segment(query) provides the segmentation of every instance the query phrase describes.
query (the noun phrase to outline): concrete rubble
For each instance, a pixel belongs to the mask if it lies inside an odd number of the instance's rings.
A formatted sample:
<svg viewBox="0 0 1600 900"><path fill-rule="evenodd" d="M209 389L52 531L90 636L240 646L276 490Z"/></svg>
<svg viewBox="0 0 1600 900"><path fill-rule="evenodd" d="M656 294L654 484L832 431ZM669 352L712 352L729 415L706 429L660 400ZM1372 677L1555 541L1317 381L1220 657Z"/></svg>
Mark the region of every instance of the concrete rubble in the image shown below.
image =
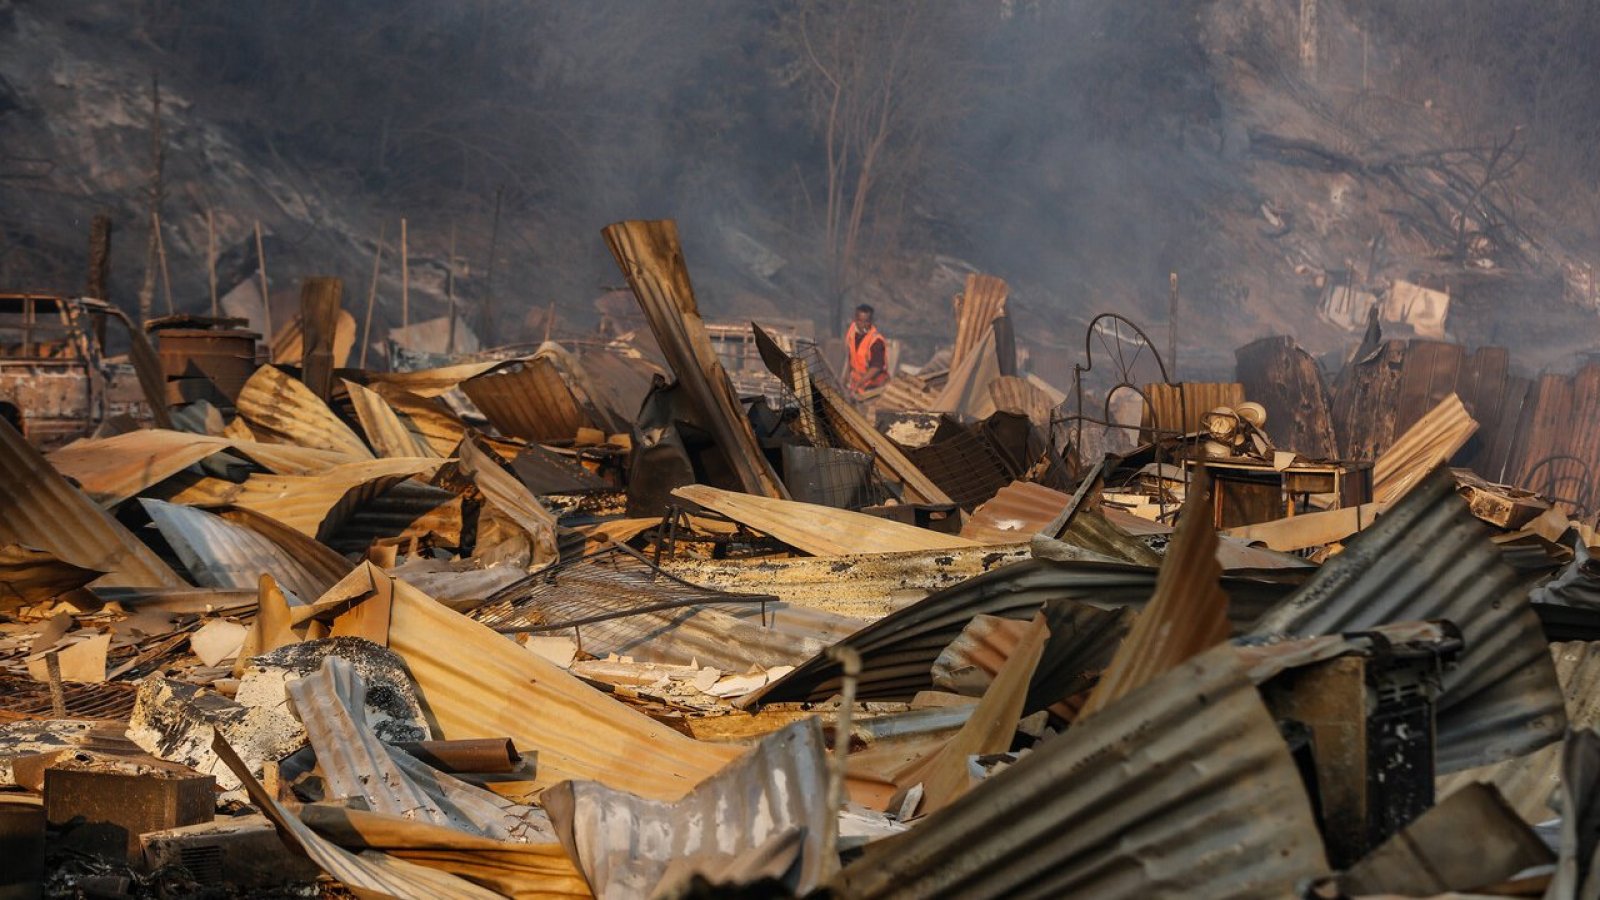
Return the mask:
<svg viewBox="0 0 1600 900"><path fill-rule="evenodd" d="M1500 354L1425 339L1384 343L1377 321L1336 374L1282 336L1240 348L1235 381L1053 387L1020 365L1002 279L972 274L951 326L952 348L863 405L847 400L829 360L794 330L702 321L673 222L620 222L604 234L650 333L459 354L410 371L351 368L337 283L307 287L302 368L257 354L222 374L185 366L115 421L0 423L0 829L23 890L166 897L343 888L363 897L972 897L1593 896L1600 714L1587 690L1600 631L1594 555L1600 446L1558 428L1600 379L1516 379ZM723 366L730 345L767 371Z"/></svg>

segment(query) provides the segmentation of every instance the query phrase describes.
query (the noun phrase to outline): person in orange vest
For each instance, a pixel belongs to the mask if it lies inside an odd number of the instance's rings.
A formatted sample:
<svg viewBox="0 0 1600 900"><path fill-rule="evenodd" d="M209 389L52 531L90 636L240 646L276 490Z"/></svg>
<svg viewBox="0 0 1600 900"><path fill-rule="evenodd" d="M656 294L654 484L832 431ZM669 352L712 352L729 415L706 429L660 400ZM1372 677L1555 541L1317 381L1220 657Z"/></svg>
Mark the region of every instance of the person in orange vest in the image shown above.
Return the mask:
<svg viewBox="0 0 1600 900"><path fill-rule="evenodd" d="M874 309L870 305L862 304L856 307L854 318L847 330L845 340L848 357L848 378L847 389L851 400L857 403L869 401L880 394L890 377L887 368L887 341L874 325Z"/></svg>

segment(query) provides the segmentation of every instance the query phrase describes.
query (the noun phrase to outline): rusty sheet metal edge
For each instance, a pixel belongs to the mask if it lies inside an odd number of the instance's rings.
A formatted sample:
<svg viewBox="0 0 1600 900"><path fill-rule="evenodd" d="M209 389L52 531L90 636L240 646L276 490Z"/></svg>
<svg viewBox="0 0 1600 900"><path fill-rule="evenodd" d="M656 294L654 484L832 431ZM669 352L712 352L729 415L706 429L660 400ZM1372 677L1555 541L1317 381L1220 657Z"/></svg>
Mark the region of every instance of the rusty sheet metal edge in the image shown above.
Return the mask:
<svg viewBox="0 0 1600 900"><path fill-rule="evenodd" d="M317 834L277 802L256 779L218 731L213 737L212 749L223 762L243 783L253 803L273 822L285 842L302 852L333 878L351 889L358 897L394 898L398 900L457 900L497 900L501 895L449 874L373 852L357 855L343 849Z"/></svg>
<svg viewBox="0 0 1600 900"><path fill-rule="evenodd" d="M232 442L218 437L159 429L136 430L107 438L78 441L49 453L46 458L60 473L77 481L82 490L102 506L110 507L137 494L215 453L229 449Z"/></svg>
<svg viewBox="0 0 1600 900"><path fill-rule="evenodd" d="M189 586L151 550L80 491L71 485L7 422L0 422L0 510L0 544L14 543L50 552L60 559L82 567L107 572L96 582L104 586L161 587L185 587Z"/></svg>
<svg viewBox="0 0 1600 900"><path fill-rule="evenodd" d="M966 278L963 293L955 298L954 309L957 320L957 331L949 368L956 369L981 341L995 319L1006 314L1006 304L1009 289L1007 283L999 277L978 273L969 273Z"/></svg>
<svg viewBox="0 0 1600 900"><path fill-rule="evenodd" d="M1562 743L1553 743L1527 755L1441 777L1437 781L1436 794L1441 798L1469 783L1483 781L1494 784L1524 819L1532 823L1544 822L1558 814L1549 804L1553 791L1560 785L1562 766ZM1600 642L1573 641L1550 644L1550 650L1564 694L1567 719L1572 732L1600 727Z"/></svg>
<svg viewBox="0 0 1600 900"><path fill-rule="evenodd" d="M303 601L310 602L332 585L310 572L300 561L267 537L247 527L230 522L205 511L141 497L140 504L189 572L202 586L224 589L251 589L257 587L261 574L270 574L287 590Z"/></svg>
<svg viewBox="0 0 1600 900"><path fill-rule="evenodd" d="M1192 898L1282 897L1292 894L1298 881L1328 872L1321 841L1300 777L1274 722L1230 648L1219 648L1187 661L1107 708L1093 719L1047 741L1016 764L990 778L910 832L874 844L830 885L840 894L854 898L1123 897L1180 896ZM1242 779L1249 779L1251 790L1238 790Z"/></svg>
<svg viewBox="0 0 1600 900"><path fill-rule="evenodd" d="M535 441L571 440L581 427L597 427L594 417L586 413L554 364L549 359L531 358L511 362L462 382L461 389L501 435Z"/></svg>
<svg viewBox="0 0 1600 900"><path fill-rule="evenodd" d="M675 799L721 768L739 750L696 742L603 694L508 639L446 607L396 578L388 645L406 660L437 738L510 737L520 749L537 753L537 782L544 787L569 778L591 779L656 799Z"/></svg>
<svg viewBox="0 0 1600 900"><path fill-rule="evenodd" d="M715 440L748 493L785 500L789 495L758 444L748 419L705 333L683 256L675 222L630 220L608 225L601 233L645 314L661 348L677 378L706 417Z"/></svg>
<svg viewBox="0 0 1600 900"><path fill-rule="evenodd" d="M826 845L829 821L834 814L828 807L826 747L819 719L812 717L778 730L677 802L648 800L591 782L564 782L545 792L540 801L550 813L560 839L600 899L661 896L664 889L683 886L662 883L671 873L683 880L702 866L756 851L787 832L800 831L803 844L797 870L785 882L796 896L803 895L834 874L838 861Z"/></svg>
<svg viewBox="0 0 1600 900"><path fill-rule="evenodd" d="M345 379L343 383L362 429L372 447L383 457L432 457L439 456L421 436L407 428L393 407L379 394L361 385Z"/></svg>
<svg viewBox="0 0 1600 900"><path fill-rule="evenodd" d="M1357 630L1395 622L1447 619L1463 632L1465 648L1457 667L1446 674L1437 717L1437 764L1441 774L1491 763L1533 751L1560 738L1566 725L1561 689L1538 618L1519 587L1519 581L1457 491L1448 468L1437 467L1370 528L1357 535L1298 590L1267 613L1251 628L1254 636L1292 635L1304 637Z"/></svg>
<svg viewBox="0 0 1600 900"><path fill-rule="evenodd" d="M372 451L327 405L302 383L291 378L278 368L269 365L262 367L247 381L236 402L240 415L253 425L279 436L285 441L303 446L339 452L358 459L372 459Z"/></svg>
<svg viewBox="0 0 1600 900"><path fill-rule="evenodd" d="M931 667L940 652L959 636L964 627L979 613L1026 619L1048 601L1073 600L1104 608L1139 607L1149 600L1156 582L1156 570L1135 566L1033 559L990 571L935 593L868 626L841 642L857 650L863 657L863 670L858 682L859 699L910 699L916 691L932 688ZM826 700L840 689L842 670L836 662L818 655L741 702L746 705L785 701ZM1285 586L1239 578L1225 578L1223 583L1230 596L1230 611L1236 623L1251 623L1289 589Z"/></svg>

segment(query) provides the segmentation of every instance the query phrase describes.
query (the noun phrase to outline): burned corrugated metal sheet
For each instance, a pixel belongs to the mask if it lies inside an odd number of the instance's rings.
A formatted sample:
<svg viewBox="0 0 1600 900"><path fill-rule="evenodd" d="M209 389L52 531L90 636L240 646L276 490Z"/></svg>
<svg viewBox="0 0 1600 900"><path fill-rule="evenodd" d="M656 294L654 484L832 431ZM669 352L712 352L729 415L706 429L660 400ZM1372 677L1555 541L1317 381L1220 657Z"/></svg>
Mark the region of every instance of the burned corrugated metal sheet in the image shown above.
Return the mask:
<svg viewBox="0 0 1600 900"><path fill-rule="evenodd" d="M342 553L363 552L376 541L404 543L413 538L424 539L433 534L444 547L461 547L463 525L463 497L449 490L408 479L397 484L361 504L328 535L326 541L329 546Z"/></svg>
<svg viewBox="0 0 1600 900"><path fill-rule="evenodd" d="M105 573L68 563L45 551L9 544L0 547L0 610L16 604L29 604L44 601L84 586Z"/></svg>
<svg viewBox="0 0 1600 900"><path fill-rule="evenodd" d="M838 894L855 898L1122 897L1182 896L1192 898L1282 897L1294 894L1298 881L1327 872L1320 835L1296 767L1271 716L1228 648L1186 662L1085 722L1052 739L905 834L874 843L831 884Z"/></svg>
<svg viewBox="0 0 1600 900"><path fill-rule="evenodd" d="M554 841L555 835L541 813L464 782L429 765L408 752L381 739L369 723L367 683L350 661L330 654L315 673L289 682L286 688L315 753L318 768L327 781L325 795L347 801L359 800L376 813L443 827L500 841Z"/></svg>
<svg viewBox="0 0 1600 900"><path fill-rule="evenodd" d="M1468 413L1458 395L1452 393L1405 431L1374 463L1372 471L1372 499L1379 503L1392 502L1435 467L1449 460L1478 429L1478 424Z"/></svg>
<svg viewBox="0 0 1600 900"><path fill-rule="evenodd" d="M982 543L993 544L1011 543L1028 540L1056 519L1071 501L1072 496L1032 482L1018 481L1009 484L976 508L963 525L961 532L962 536Z"/></svg>
<svg viewBox="0 0 1600 900"><path fill-rule="evenodd" d="M954 310L957 321L957 332L949 366L954 370L992 330L991 326L994 320L1004 315L1009 288L1004 280L994 276L971 272L966 278L964 291L954 299Z"/></svg>
<svg viewBox="0 0 1600 900"><path fill-rule="evenodd" d="M549 359L534 358L511 362L462 382L461 388L501 435L539 442L571 440L581 427L597 427L594 416L583 408L554 364Z"/></svg>
<svg viewBox="0 0 1600 900"><path fill-rule="evenodd" d="M371 450L330 408L304 385L273 366L262 366L248 381L236 401L240 415L249 420L253 428L263 429L281 438L283 442L339 452L357 458L373 458Z"/></svg>
<svg viewBox="0 0 1600 900"><path fill-rule="evenodd" d="M1046 601L1043 608L1050 634L1030 685L1023 713L1027 714L1053 707L1060 715L1069 712L1058 703L1093 686L1123 640L1134 616L1127 607L1109 610L1067 600ZM979 615L937 657L931 671L934 687L970 695L981 694L1009 655L1027 624L1020 620Z"/></svg>
<svg viewBox="0 0 1600 900"><path fill-rule="evenodd" d="M1237 376L1248 399L1262 404L1267 410L1265 429L1275 445L1314 459L1332 459L1338 456L1331 418L1329 395L1316 361L1289 336L1263 338L1236 350Z"/></svg>
<svg viewBox="0 0 1600 900"><path fill-rule="evenodd" d="M1025 378L1014 376L1002 376L990 382L988 388L993 405L998 410L1026 416L1036 427L1049 428L1053 411L1060 401L1054 399L1041 388Z"/></svg>
<svg viewBox="0 0 1600 900"><path fill-rule="evenodd" d="M434 398L446 393L464 381L503 364L504 360L485 360L422 370L366 373L370 386L387 396L388 392L376 385L388 386L424 398Z"/></svg>
<svg viewBox="0 0 1600 900"><path fill-rule="evenodd" d="M1333 392L1332 415L1343 459L1371 460L1389 446L1397 432L1395 425L1395 402L1403 372L1406 355L1406 343L1397 340L1381 341L1375 319L1369 325L1366 339L1337 377Z"/></svg>
<svg viewBox="0 0 1600 900"><path fill-rule="evenodd" d="M606 242L641 306L661 348L677 378L702 413L716 443L747 493L782 499L788 495L757 442L748 417L707 337L686 267L675 223L670 220L650 222L633 220L613 224L602 230Z"/></svg>
<svg viewBox="0 0 1600 900"><path fill-rule="evenodd" d="M1155 591L1135 622L1079 714L1085 716L1093 715L1164 672L1228 637L1228 598L1219 585L1223 570L1217 560L1217 537L1209 515L1212 485L1202 469L1191 483L1175 535L1160 566Z"/></svg>
<svg viewBox="0 0 1600 900"><path fill-rule="evenodd" d="M273 542L306 570L321 588L318 593L337 583L345 577L353 567L352 563L329 546L283 523L255 511L239 507L221 507L208 511L224 520L251 530Z"/></svg>
<svg viewBox="0 0 1600 900"><path fill-rule="evenodd" d="M1201 431L1201 417L1217 407L1236 407L1245 402L1246 398L1243 385L1238 383L1183 382L1175 384L1161 382L1144 385L1144 391L1147 402L1143 410L1141 422L1141 441L1153 440L1155 431L1170 433L1189 434Z"/></svg>
<svg viewBox="0 0 1600 900"><path fill-rule="evenodd" d="M562 669L487 628L451 610L400 581L395 581L388 646L404 658L438 738L510 737L519 749L537 753L537 785L544 787L569 778L598 780L615 788L658 799L676 799L739 754L736 748L698 743L593 689Z"/></svg>
<svg viewBox="0 0 1600 900"><path fill-rule="evenodd" d="M692 876L718 870L736 884L763 875L777 880L793 896L805 895L835 873L838 863L830 838L835 811L829 807L826 747L820 722L814 718L792 724L762 740L756 747L674 803L641 798L592 782L564 782L545 792L541 800L570 856L575 860L598 899L677 896ZM779 845L794 844L793 851L769 870L761 864Z"/></svg>
<svg viewBox="0 0 1600 900"><path fill-rule="evenodd" d="M412 431L382 396L371 390L346 379L344 385L356 415L369 442L382 458L439 456L422 436Z"/></svg>
<svg viewBox="0 0 1600 900"><path fill-rule="evenodd" d="M1559 738L1565 725L1560 689L1537 616L1517 586L1519 581L1457 492L1448 469L1440 467L1419 484L1373 526L1354 537L1301 588L1256 622L1251 634L1321 635L1372 627L1391 622L1448 619L1461 629L1467 646L1457 667L1446 674L1437 717L1437 759L1440 772L1450 772L1531 752Z"/></svg>
<svg viewBox="0 0 1600 900"><path fill-rule="evenodd" d="M214 734L213 751L245 786L251 800L277 827L281 838L305 854L335 880L362 896L395 898L399 900L492 900L502 896L444 872L407 862L379 853L353 854L324 839L278 804L277 800L254 778L248 766L227 743L219 730Z"/></svg>
<svg viewBox="0 0 1600 900"><path fill-rule="evenodd" d="M229 449L231 442L222 438L158 429L144 429L105 438L78 441L50 453L46 458L57 471L74 480L91 499L105 507L114 506L217 452Z"/></svg>
<svg viewBox="0 0 1600 900"><path fill-rule="evenodd" d="M443 462L435 458L370 460L342 465L316 476L251 475L231 499L233 504L256 511L320 540L326 539L359 507L399 483L420 474L430 474Z"/></svg>
<svg viewBox="0 0 1600 900"><path fill-rule="evenodd" d="M1126 606L1138 608L1148 601L1157 583L1155 569L1108 564L1034 559L1005 567L970 579L887 616L841 642L861 654L863 669L858 681L857 698L910 700L917 691L932 688L931 667L935 660L977 613L1027 619L1049 600L1070 600L1110 609ZM830 659L819 655L759 692L751 702L823 701L839 691L842 684L842 667ZM1293 588L1259 581L1224 578L1223 585L1230 597L1229 616L1237 625L1252 622Z"/></svg>
<svg viewBox="0 0 1600 900"><path fill-rule="evenodd" d="M421 436L439 457L450 457L465 435L466 425L445 403L437 399L419 396L392 385L381 383L374 383L368 386L385 399L409 430Z"/></svg>
<svg viewBox="0 0 1600 900"><path fill-rule="evenodd" d="M511 463L512 470L528 489L536 495L580 493L609 487L606 482L577 463L568 460L537 445L531 445L524 448Z"/></svg>
<svg viewBox="0 0 1600 900"><path fill-rule="evenodd" d="M244 589L256 589L262 574L270 574L289 591L302 600L309 602L322 594L330 585L313 575L294 557L263 535L200 510L146 498L139 501L196 582L205 587Z"/></svg>
<svg viewBox="0 0 1600 900"><path fill-rule="evenodd" d="M587 556L564 562L505 587L470 613L472 618L499 631L572 634L584 652L601 657L617 653L642 661L685 665L695 663L730 672L795 664L823 650L845 630L846 634L859 628L860 621L819 612L793 609L769 596L732 594L696 586L660 571L627 548L612 547ZM734 615L742 605L755 607L744 619Z"/></svg>
<svg viewBox="0 0 1600 900"><path fill-rule="evenodd" d="M15 544L42 550L74 565L107 573L97 581L104 586L181 587L188 585L152 551L66 480L6 421L0 420L0 510L0 545Z"/></svg>
<svg viewBox="0 0 1600 900"><path fill-rule="evenodd" d="M534 563L543 566L554 562L560 557L557 545L558 527L555 516L488 452L480 448L476 440L468 439L460 447L460 471L473 481L489 505L512 520L526 535Z"/></svg>
<svg viewBox="0 0 1600 900"><path fill-rule="evenodd" d="M1494 784L1523 818L1533 824L1546 821L1561 812L1550 805L1553 793L1561 786L1562 746L1558 741L1531 753L1488 766L1470 769L1439 778L1435 794L1441 798L1469 783L1483 781ZM1600 643L1574 641L1550 644L1550 653L1562 688L1569 731L1578 731L1600 727Z"/></svg>
<svg viewBox="0 0 1600 900"><path fill-rule="evenodd" d="M847 510L788 500L778 500L722 490L705 485L695 484L674 489L672 495L719 513L803 551L818 556L952 549L974 546L976 542L960 537Z"/></svg>

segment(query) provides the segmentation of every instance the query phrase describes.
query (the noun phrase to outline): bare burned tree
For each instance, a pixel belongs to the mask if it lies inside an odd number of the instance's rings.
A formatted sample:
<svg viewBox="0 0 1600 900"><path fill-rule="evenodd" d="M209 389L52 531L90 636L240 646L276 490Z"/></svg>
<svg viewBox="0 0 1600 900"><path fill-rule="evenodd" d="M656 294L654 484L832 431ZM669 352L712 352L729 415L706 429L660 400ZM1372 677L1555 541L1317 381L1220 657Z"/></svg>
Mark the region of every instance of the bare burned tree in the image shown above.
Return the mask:
<svg viewBox="0 0 1600 900"><path fill-rule="evenodd" d="M854 279L865 231L890 184L904 184L915 170L923 137L951 122L961 109L959 36L961 11L949 4L919 0L874 3L867 0L809 0L794 7L784 18L783 33L800 66L798 82L806 94L810 119L818 133L824 157L822 203L813 205L821 214L832 325L836 331L843 327L846 299Z"/></svg>

